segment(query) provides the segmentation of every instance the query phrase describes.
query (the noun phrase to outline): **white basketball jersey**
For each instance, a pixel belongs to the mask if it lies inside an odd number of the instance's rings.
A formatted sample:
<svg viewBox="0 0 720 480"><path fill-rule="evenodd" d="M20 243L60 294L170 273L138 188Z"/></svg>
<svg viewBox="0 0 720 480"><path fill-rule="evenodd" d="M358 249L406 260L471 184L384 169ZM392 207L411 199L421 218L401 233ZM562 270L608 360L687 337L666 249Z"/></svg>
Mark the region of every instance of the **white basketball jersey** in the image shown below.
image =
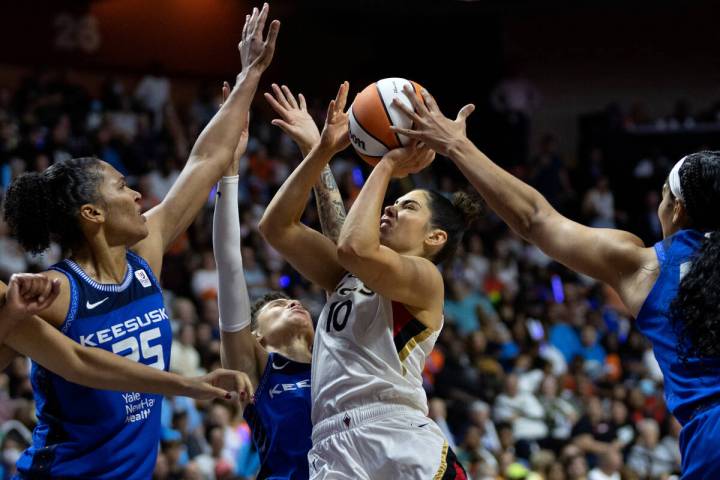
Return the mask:
<svg viewBox="0 0 720 480"><path fill-rule="evenodd" d="M403 305L380 296L365 287L361 280L351 274L346 274L329 299L322 312L316 327L312 363L312 420L314 425L328 417L350 409L380 402L405 405L416 408L427 416L427 400L422 384L422 373L426 359L433 347L439 332L426 327L409 313Z"/></svg>

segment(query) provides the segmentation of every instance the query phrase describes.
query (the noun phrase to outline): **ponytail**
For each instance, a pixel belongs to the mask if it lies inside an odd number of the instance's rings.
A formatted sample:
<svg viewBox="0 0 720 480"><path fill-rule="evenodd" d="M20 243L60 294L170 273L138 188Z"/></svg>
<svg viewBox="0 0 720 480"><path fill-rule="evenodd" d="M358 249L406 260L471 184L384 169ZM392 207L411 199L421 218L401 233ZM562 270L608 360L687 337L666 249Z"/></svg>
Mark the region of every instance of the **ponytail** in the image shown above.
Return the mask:
<svg viewBox="0 0 720 480"><path fill-rule="evenodd" d="M83 240L78 221L78 215L81 205L99 200L98 190L102 179L99 160L90 156L58 162L41 173L32 172L24 174L15 179L8 188L4 205L4 217L9 227L11 234L22 246L25 250L34 253L40 253L49 248L51 241L57 241L65 251Z"/></svg>

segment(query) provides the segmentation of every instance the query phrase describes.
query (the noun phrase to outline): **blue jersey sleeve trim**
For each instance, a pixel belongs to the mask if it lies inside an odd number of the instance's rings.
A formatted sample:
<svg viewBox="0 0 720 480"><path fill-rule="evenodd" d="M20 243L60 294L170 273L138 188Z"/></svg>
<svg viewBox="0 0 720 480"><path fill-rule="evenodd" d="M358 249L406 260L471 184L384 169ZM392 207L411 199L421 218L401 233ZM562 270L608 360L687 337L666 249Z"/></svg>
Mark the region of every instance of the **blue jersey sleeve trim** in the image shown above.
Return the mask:
<svg viewBox="0 0 720 480"><path fill-rule="evenodd" d="M62 269L52 265L49 270L55 270L65 275L69 282L70 288L70 305L64 321L60 327L60 331L65 334L66 334L77 314L79 305L79 288L75 280L72 275Z"/></svg>
<svg viewBox="0 0 720 480"><path fill-rule="evenodd" d="M136 253L128 249L127 251L128 256L136 261L145 269L152 281L156 287L161 288L161 285L154 272L145 259Z"/></svg>

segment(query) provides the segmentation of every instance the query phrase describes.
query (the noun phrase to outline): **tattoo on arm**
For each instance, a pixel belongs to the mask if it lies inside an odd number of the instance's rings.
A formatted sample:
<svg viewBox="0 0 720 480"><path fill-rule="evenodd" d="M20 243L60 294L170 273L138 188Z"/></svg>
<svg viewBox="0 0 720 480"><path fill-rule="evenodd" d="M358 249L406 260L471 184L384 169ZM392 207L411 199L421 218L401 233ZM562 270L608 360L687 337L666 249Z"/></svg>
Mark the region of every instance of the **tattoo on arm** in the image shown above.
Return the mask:
<svg viewBox="0 0 720 480"><path fill-rule="evenodd" d="M323 234L334 242L337 243L341 229L346 217L346 211L337 185L331 170L327 165L322 172L319 181L314 185L314 190L319 217Z"/></svg>

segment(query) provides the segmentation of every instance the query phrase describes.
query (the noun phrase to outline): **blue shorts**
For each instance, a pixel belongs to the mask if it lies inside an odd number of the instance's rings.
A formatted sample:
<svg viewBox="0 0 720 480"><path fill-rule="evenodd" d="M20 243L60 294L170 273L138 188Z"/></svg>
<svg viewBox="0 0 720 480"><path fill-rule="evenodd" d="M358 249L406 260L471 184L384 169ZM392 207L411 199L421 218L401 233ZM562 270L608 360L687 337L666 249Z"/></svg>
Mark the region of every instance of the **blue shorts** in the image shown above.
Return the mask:
<svg viewBox="0 0 720 480"><path fill-rule="evenodd" d="M720 404L713 405L713 407L699 413L690 420L682 429L679 440L682 457L682 480L720 479L720 421Z"/></svg>

